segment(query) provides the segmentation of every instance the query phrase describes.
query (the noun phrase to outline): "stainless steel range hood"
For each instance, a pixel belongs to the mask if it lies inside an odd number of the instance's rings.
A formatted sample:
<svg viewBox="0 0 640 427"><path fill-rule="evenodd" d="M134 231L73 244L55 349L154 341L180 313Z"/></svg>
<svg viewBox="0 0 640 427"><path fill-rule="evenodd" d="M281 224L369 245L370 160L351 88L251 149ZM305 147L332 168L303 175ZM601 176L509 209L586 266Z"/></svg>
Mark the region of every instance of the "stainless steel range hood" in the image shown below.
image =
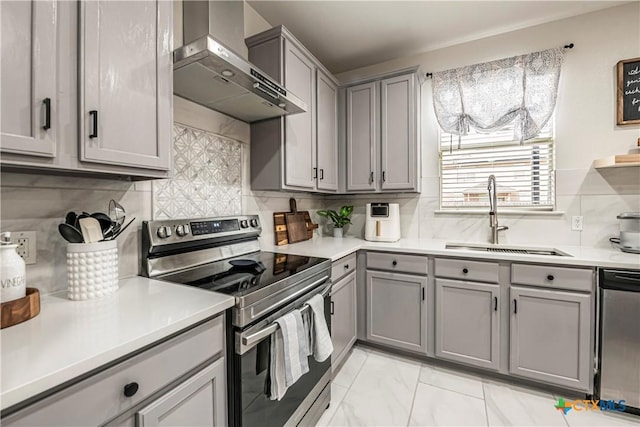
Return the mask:
<svg viewBox="0 0 640 427"><path fill-rule="evenodd" d="M304 102L232 50L225 46L221 40L232 37L230 44L238 45L244 41L236 39L244 34L242 10L243 1L192 1L184 0L183 5L183 23L184 45L173 52L174 66L174 94L191 101L249 123L290 114L305 112L308 107Z"/></svg>

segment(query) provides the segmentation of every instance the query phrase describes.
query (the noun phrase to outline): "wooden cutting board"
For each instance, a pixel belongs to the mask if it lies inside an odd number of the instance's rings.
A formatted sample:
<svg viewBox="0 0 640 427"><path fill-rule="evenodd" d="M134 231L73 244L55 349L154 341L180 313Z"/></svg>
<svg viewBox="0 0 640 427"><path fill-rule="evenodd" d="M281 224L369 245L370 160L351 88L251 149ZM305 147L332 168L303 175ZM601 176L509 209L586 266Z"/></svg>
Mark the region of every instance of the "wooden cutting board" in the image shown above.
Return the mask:
<svg viewBox="0 0 640 427"><path fill-rule="evenodd" d="M275 244L279 246L281 245L285 245L289 243L288 238L286 222L285 216L288 212L274 212L274 224ZM311 219L310 215L308 211L299 211L304 215L307 232L307 240L312 239L313 237L313 231L318 228L318 224L313 223Z"/></svg>
<svg viewBox="0 0 640 427"><path fill-rule="evenodd" d="M287 228L288 241L290 244L300 242L308 239L308 235L304 215L302 212L298 212L295 198L290 198L290 204L291 212L286 213L285 217Z"/></svg>

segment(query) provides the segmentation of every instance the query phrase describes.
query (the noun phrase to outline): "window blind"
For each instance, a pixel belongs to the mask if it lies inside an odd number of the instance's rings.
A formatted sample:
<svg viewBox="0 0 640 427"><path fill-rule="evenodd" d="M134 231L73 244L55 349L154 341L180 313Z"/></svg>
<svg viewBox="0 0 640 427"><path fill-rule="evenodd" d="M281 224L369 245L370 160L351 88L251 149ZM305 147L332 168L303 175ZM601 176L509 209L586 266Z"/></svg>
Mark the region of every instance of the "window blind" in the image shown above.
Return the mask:
<svg viewBox="0 0 640 427"><path fill-rule="evenodd" d="M543 209L553 209L555 200L553 120L549 120L537 136L522 143L513 140L515 122L497 131L487 133L471 132L459 140L458 136L441 131L440 138L440 190L441 208L476 208L489 206L487 184L489 175L495 175L497 183L497 194L499 206L507 207Z"/></svg>

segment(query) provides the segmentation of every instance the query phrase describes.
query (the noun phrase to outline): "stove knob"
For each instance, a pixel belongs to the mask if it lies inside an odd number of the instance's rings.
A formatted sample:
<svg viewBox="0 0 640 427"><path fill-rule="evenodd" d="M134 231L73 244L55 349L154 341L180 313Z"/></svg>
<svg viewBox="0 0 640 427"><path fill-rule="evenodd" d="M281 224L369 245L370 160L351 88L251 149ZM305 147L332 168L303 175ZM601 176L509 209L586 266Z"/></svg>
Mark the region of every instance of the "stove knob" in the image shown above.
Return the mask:
<svg viewBox="0 0 640 427"><path fill-rule="evenodd" d="M170 229L166 228L168 227L162 226L157 229L157 236L162 239L167 238L168 236L167 231Z"/></svg>
<svg viewBox="0 0 640 427"><path fill-rule="evenodd" d="M241 228L248 228L248 224L247 220L241 220L240 223Z"/></svg>
<svg viewBox="0 0 640 427"><path fill-rule="evenodd" d="M250 222L251 227L258 227L258 220L256 219L251 219Z"/></svg>
<svg viewBox="0 0 640 427"><path fill-rule="evenodd" d="M171 237L172 235L172 231L171 227L165 227L166 231L166 235L167 237Z"/></svg>
<svg viewBox="0 0 640 427"><path fill-rule="evenodd" d="M188 227L185 225L178 225L176 228L176 234L180 237L182 237L188 234Z"/></svg>

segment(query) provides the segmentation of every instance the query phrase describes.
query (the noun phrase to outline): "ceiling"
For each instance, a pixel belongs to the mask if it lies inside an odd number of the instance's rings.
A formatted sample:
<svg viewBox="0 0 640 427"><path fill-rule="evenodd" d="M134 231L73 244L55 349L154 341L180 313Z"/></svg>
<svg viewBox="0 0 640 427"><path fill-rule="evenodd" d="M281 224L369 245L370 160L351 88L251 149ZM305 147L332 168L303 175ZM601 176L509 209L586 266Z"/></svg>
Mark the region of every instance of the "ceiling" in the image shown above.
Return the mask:
<svg viewBox="0 0 640 427"><path fill-rule="evenodd" d="M249 0L249 4L273 26L284 25L332 72L337 73L410 55L527 27L618 5L626 1L390 1L265 1Z"/></svg>

